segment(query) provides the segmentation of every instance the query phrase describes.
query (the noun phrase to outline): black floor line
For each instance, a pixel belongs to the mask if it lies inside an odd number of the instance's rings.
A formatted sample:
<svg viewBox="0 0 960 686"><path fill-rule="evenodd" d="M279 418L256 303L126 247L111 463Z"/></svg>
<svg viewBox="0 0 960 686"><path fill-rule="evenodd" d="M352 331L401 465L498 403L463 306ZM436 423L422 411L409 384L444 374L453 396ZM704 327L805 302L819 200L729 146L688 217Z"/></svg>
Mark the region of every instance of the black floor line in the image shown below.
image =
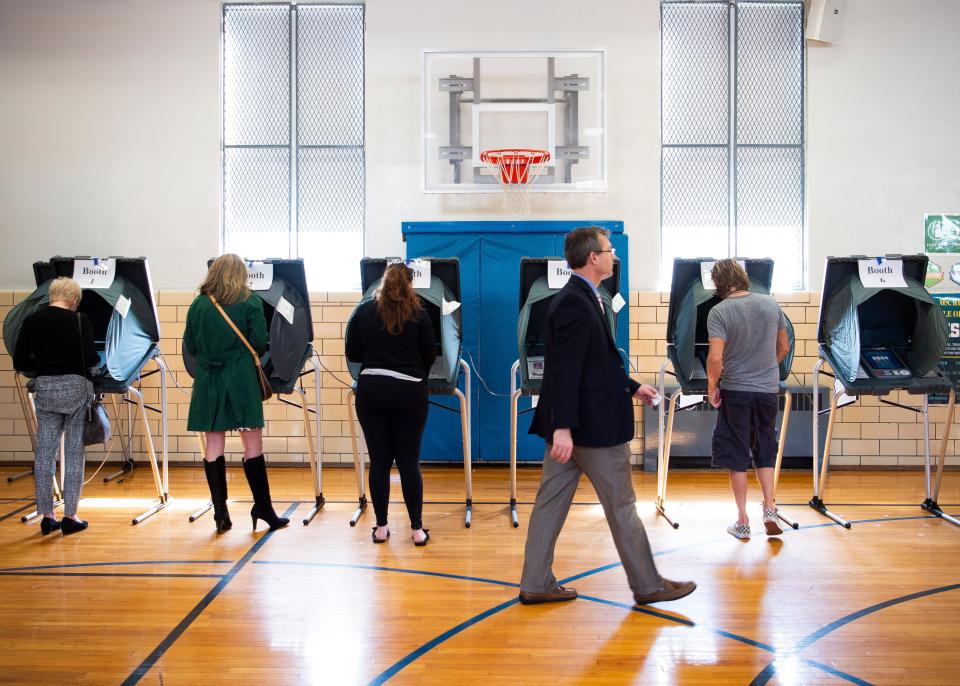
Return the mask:
<svg viewBox="0 0 960 686"><path fill-rule="evenodd" d="M18 514L27 510L35 507L35 504L32 500L31 502L4 515L0 516L0 521L3 521L12 517Z"/></svg>
<svg viewBox="0 0 960 686"><path fill-rule="evenodd" d="M262 536L232 568L222 576L218 582L176 626L123 682L123 686L131 686L138 683L206 608L226 587L239 572L272 536L274 532L269 531ZM294 501L282 516L289 517L301 503Z"/></svg>

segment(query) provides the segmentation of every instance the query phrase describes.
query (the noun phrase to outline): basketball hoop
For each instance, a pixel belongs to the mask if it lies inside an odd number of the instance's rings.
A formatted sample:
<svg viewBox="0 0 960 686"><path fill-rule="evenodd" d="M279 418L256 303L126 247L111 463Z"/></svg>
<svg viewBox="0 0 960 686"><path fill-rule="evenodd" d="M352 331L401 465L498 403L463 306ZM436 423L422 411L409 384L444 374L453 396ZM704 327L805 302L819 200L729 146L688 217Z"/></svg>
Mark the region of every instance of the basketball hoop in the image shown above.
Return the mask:
<svg viewBox="0 0 960 686"><path fill-rule="evenodd" d="M530 188L544 170L551 157L549 151L533 149L498 149L481 152L480 159L491 172L503 188L504 196L504 210L516 212L529 212L529 201L528 196Z"/></svg>

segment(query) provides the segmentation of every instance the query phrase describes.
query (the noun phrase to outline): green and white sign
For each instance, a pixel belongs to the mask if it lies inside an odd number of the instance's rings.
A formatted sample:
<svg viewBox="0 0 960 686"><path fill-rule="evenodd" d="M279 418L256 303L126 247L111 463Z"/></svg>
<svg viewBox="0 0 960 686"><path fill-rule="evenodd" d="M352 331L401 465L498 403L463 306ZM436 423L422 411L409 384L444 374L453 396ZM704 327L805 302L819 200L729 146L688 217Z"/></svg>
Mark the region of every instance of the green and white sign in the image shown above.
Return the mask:
<svg viewBox="0 0 960 686"><path fill-rule="evenodd" d="M947 319L949 326L949 336L946 348L939 362L940 369L944 371L951 380L956 388L960 385L960 293L952 293L950 294L933 294L934 299L939 303ZM931 394L928 401L933 404L946 404L948 399L946 394Z"/></svg>
<svg viewBox="0 0 960 686"><path fill-rule="evenodd" d="M924 235L925 253L960 253L960 214L924 214Z"/></svg>

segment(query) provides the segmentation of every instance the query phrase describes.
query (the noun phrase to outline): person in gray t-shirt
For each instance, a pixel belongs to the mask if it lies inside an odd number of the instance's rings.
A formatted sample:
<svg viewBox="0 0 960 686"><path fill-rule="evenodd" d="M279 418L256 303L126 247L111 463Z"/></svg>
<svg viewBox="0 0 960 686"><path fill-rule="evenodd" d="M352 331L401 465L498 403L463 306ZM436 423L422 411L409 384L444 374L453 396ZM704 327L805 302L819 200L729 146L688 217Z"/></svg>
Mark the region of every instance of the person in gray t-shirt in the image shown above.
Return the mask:
<svg viewBox="0 0 960 686"><path fill-rule="evenodd" d="M763 521L768 536L781 534L776 511L773 474L777 448L775 425L779 391L779 364L789 352L785 317L775 299L768 295L749 292L749 276L735 259L723 259L714 264L712 275L717 295L723 300L709 311L707 322L709 345L707 368L709 401L719 412L712 442L712 466L727 468L738 511L738 521L727 528L728 533L740 539L750 538L750 526L746 510L747 472L752 462L763 494Z"/></svg>

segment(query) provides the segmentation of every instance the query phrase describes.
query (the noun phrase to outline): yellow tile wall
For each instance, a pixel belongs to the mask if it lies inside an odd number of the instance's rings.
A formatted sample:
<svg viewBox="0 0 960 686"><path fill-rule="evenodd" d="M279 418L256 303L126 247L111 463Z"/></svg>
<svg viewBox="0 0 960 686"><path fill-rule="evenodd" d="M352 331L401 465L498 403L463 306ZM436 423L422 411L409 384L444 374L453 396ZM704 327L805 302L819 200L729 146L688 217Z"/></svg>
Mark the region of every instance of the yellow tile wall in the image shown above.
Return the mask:
<svg viewBox="0 0 960 686"><path fill-rule="evenodd" d="M855 405L842 409L834 434L831 463L838 466L881 466L914 468L923 461L922 423L918 414L881 404L877 398L864 397ZM316 339L315 346L321 359L322 449L324 463L352 463L346 402L349 379L343 354L343 335L347 320L360 296L357 292L311 294L311 308ZM174 385L174 380L188 392L192 384L181 359L181 341L187 308L193 297L193 291L161 291L156 295L163 339L160 346L171 373L168 391L169 454L171 462L188 462L200 460L198 438L185 429L190 397ZM638 380L653 384L666 353L665 334L669 295L656 292L632 292L630 299L630 358ZM0 464L32 462L31 443L16 392L11 357L0 348ZM791 384L809 386L817 357L816 332L819 298L817 293L789 293L776 296L796 329L797 341ZM272 401L266 405L265 449L272 461L306 465L307 451L301 410ZM936 454L943 431L945 407L931 407L931 451ZM152 375L143 381L144 402L157 405L160 399L160 375ZM27 291L0 291L0 319L4 318L14 304L27 296ZM642 411L637 407L637 437L630 445L636 460L643 453ZM144 444L138 423L133 446L136 460L143 459ZM230 436L226 445L230 458L239 460L239 438ZM948 464L960 465L953 437L948 443ZM304 377L309 403L314 402L313 374ZM919 400L901 393L889 399L910 405ZM149 425L156 436L160 430L160 418L150 415ZM102 451L90 450L89 460L102 459ZM960 441L960 429L952 432Z"/></svg>

